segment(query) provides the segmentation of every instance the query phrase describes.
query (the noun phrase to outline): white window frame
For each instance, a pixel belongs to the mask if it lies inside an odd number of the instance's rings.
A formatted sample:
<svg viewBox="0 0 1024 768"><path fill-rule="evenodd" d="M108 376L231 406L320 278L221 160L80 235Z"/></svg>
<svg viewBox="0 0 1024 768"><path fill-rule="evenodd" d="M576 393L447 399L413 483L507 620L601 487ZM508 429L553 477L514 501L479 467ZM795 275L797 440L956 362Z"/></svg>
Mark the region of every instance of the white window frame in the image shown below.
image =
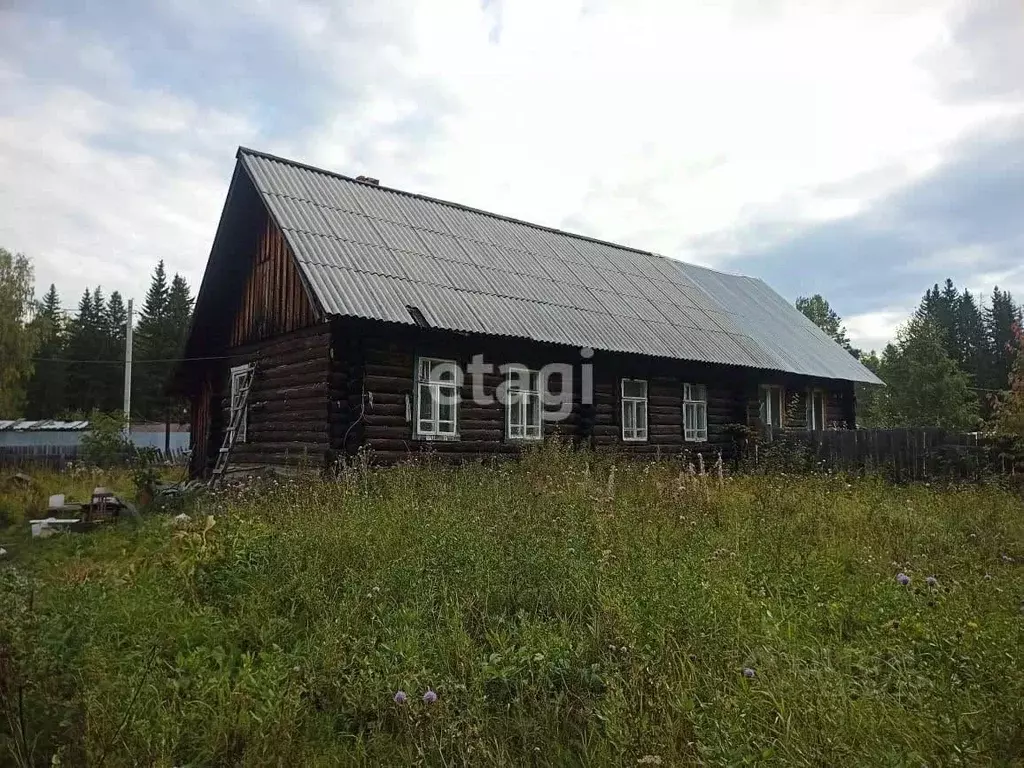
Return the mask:
<svg viewBox="0 0 1024 768"><path fill-rule="evenodd" d="M239 390L251 368L251 364L244 364L230 368L230 382L229 427L240 407L238 400L240 396ZM248 403L246 403L235 437L235 443L247 443L247 425Z"/></svg>
<svg viewBox="0 0 1024 768"><path fill-rule="evenodd" d="M807 395L807 428L813 431L825 429L827 424L827 394L825 390L820 388L809 388ZM815 398L818 398L820 403L820 413L815 407Z"/></svg>
<svg viewBox="0 0 1024 768"><path fill-rule="evenodd" d="M621 433L623 442L647 442L649 431L648 427L649 411L648 397L649 393L648 381L644 379L623 378L620 382L621 412ZM644 396L626 396L625 391L627 383L642 384L644 389ZM634 427L627 433L626 418L627 411L632 411ZM642 426L637 416L641 404L643 413Z"/></svg>
<svg viewBox="0 0 1024 768"><path fill-rule="evenodd" d="M506 410L506 436L507 440L526 441L538 441L543 439L543 400L540 385L540 372L525 368L516 367L507 369L505 390ZM529 423L529 404L531 400L535 402L536 423ZM513 415L517 417L518 423L513 422ZM524 380L527 385L523 387Z"/></svg>
<svg viewBox="0 0 1024 768"><path fill-rule="evenodd" d="M683 401L684 441L689 442L706 442L708 438L707 407L707 395L706 384L683 383Z"/></svg>
<svg viewBox="0 0 1024 768"><path fill-rule="evenodd" d="M460 399L460 371L455 360L418 356L415 359L414 382L413 436L425 440L458 440L458 414ZM440 418L441 393L453 400L452 420L443 422ZM431 415L429 419L422 419L420 407L423 390L429 390L431 395ZM453 380L445 380L434 378L439 368L449 367L453 374ZM429 372L425 380L422 375L424 365L428 366ZM424 421L429 421L428 427L424 429Z"/></svg>
<svg viewBox="0 0 1024 768"><path fill-rule="evenodd" d="M785 426L785 390L783 386L779 385L766 385L761 385L760 394L764 406L761 410L761 415L764 426L771 429L782 428ZM779 410L778 415L778 424L773 424L773 416L774 414L773 405L777 405ZM777 400L772 396L777 393Z"/></svg>

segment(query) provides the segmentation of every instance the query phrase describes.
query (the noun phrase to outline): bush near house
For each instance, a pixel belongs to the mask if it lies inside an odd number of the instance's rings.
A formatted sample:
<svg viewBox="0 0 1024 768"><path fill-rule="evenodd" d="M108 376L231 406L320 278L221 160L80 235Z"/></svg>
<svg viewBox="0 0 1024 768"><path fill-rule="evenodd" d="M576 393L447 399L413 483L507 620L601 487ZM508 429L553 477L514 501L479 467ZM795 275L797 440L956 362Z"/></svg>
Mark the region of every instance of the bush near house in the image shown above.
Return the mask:
<svg viewBox="0 0 1024 768"><path fill-rule="evenodd" d="M544 447L516 465L401 466L343 476L340 481L271 484L209 497L186 524L160 516L89 535L23 542L0 570L0 751L14 764L115 765L519 765L749 764L830 765L1013 764L1024 759L1024 521L1020 499L994 487L893 486L877 480L821 476L701 477L674 462L637 463Z"/></svg>

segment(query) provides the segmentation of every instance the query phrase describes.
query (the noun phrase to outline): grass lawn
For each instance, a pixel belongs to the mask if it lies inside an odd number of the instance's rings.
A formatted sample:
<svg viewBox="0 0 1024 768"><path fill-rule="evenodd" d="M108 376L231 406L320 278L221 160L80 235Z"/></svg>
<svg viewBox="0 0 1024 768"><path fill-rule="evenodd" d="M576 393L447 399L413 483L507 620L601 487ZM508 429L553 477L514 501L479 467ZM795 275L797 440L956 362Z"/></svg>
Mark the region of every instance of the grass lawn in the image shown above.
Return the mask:
<svg viewBox="0 0 1024 768"><path fill-rule="evenodd" d="M821 476L694 477L670 463L643 464L547 448L502 468L403 466L329 482L283 483L202 499L186 525L158 515L91 534L28 540L20 526L0 536L10 553L0 564L0 764L125 765L788 765L1024 765L1024 503L997 488L896 487L876 480Z"/></svg>

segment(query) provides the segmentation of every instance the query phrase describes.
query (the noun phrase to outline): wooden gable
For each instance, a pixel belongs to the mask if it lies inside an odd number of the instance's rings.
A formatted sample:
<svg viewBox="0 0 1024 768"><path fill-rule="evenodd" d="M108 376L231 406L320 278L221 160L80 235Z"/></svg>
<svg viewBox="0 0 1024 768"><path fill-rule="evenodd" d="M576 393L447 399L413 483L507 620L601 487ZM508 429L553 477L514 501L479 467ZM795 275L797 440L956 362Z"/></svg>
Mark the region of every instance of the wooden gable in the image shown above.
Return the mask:
<svg viewBox="0 0 1024 768"><path fill-rule="evenodd" d="M293 255L280 229L269 216L265 216L239 303L232 325L230 346L235 347L313 325L318 318L301 278Z"/></svg>

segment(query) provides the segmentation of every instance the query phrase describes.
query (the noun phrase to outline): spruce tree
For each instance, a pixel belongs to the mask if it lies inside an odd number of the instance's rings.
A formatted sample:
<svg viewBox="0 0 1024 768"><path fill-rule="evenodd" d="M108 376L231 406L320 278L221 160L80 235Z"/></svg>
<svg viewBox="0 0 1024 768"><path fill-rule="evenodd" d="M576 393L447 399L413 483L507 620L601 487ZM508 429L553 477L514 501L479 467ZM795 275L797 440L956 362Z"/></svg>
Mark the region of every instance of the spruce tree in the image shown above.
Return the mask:
<svg viewBox="0 0 1024 768"><path fill-rule="evenodd" d="M99 358L99 351L97 341L99 320L94 301L92 292L87 288L79 302L77 315L69 324L68 339L66 348L67 364L67 405L69 410L77 415L87 414L96 406L91 400L91 378L95 372L95 364L91 362Z"/></svg>
<svg viewBox="0 0 1024 768"><path fill-rule="evenodd" d="M193 303L188 284L182 276L175 272L168 294L166 309L167 358L176 359L182 357L191 320ZM176 400L168 399L167 416L174 421L179 422L187 418L186 403ZM169 362L163 366L164 392L177 365L175 362Z"/></svg>
<svg viewBox="0 0 1024 768"><path fill-rule="evenodd" d="M126 333L127 312L123 299L118 291L113 291L104 307L102 324L103 330L102 359L106 362L98 367L97 373L102 377L102 386L101 409L106 412L120 412L123 404L123 366L118 364L124 359L124 349Z"/></svg>
<svg viewBox="0 0 1024 768"><path fill-rule="evenodd" d="M970 374L979 387L985 384L989 355L989 346L982 312L973 295L966 288L958 298L956 325L959 344L959 361L965 371Z"/></svg>
<svg viewBox="0 0 1024 768"><path fill-rule="evenodd" d="M916 319L927 322L939 333L945 354L959 364L960 360L957 324L957 312L959 300L959 294L951 280L947 278L942 288L936 283L931 289L927 290L914 316Z"/></svg>
<svg viewBox="0 0 1024 768"><path fill-rule="evenodd" d="M960 293L951 279L947 278L942 288L940 304L941 311L939 316L941 329L947 337L947 350L952 358L959 361L961 344L962 340L958 320L958 314L960 299Z"/></svg>
<svg viewBox="0 0 1024 768"><path fill-rule="evenodd" d="M63 361L66 342L66 325L55 285L51 284L39 307L39 311L33 321L39 341L37 359L27 393L26 417L37 419L57 418L66 409L65 392L66 367Z"/></svg>
<svg viewBox="0 0 1024 768"><path fill-rule="evenodd" d="M165 408L164 383L166 377L165 364L156 361L175 356L168 351L167 307L169 294L164 263L162 259L155 268L136 328L134 358L140 362L133 373L132 411L135 418L150 419L163 418Z"/></svg>
<svg viewBox="0 0 1024 768"><path fill-rule="evenodd" d="M1014 326L1021 324L1021 307L1016 305L1010 292L1000 290L998 286L994 288L990 305L984 312L984 321L991 351L991 370L987 386L994 390L1007 390L1015 359L1015 338Z"/></svg>
<svg viewBox="0 0 1024 768"><path fill-rule="evenodd" d="M183 350L191 319L193 303L188 284L183 277L176 273L172 280L167 302L167 316L169 337L174 345L172 356L177 357Z"/></svg>

